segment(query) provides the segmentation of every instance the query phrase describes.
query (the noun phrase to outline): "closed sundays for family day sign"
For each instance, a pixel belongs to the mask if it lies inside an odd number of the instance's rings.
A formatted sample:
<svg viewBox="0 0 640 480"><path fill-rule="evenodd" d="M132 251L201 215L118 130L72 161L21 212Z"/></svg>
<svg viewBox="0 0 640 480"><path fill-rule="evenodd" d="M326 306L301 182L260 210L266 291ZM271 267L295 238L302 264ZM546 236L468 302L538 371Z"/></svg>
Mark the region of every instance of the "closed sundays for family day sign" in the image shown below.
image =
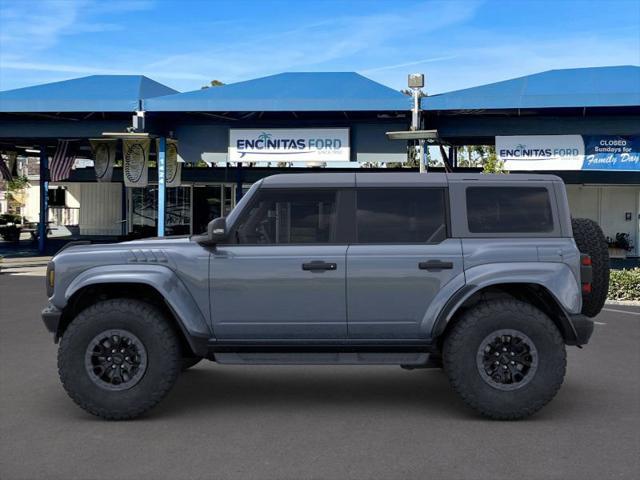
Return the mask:
<svg viewBox="0 0 640 480"><path fill-rule="evenodd" d="M635 171L640 170L640 136L614 136L606 135L602 136L560 135L542 135L538 136L496 136L496 151L498 158L504 162L506 170L516 171L521 170L622 170Z"/></svg>
<svg viewBox="0 0 640 480"><path fill-rule="evenodd" d="M228 162L254 162L275 161L279 162L310 161L332 162L337 161L350 161L349 128L323 128L321 129L230 129L230 134L228 153Z"/></svg>
<svg viewBox="0 0 640 480"><path fill-rule="evenodd" d="M586 170L635 170L640 171L640 136L585 136L585 157L582 168Z"/></svg>

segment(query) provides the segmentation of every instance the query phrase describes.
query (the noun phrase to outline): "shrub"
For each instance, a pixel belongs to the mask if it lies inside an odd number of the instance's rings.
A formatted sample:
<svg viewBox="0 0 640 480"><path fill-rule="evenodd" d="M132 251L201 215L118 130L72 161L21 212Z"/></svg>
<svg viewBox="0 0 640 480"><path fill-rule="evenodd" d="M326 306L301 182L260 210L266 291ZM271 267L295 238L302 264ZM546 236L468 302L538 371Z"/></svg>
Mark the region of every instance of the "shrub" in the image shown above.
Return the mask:
<svg viewBox="0 0 640 480"><path fill-rule="evenodd" d="M633 300L640 301L640 268L632 268L634 269L611 270L610 275L610 281L608 298L612 300Z"/></svg>

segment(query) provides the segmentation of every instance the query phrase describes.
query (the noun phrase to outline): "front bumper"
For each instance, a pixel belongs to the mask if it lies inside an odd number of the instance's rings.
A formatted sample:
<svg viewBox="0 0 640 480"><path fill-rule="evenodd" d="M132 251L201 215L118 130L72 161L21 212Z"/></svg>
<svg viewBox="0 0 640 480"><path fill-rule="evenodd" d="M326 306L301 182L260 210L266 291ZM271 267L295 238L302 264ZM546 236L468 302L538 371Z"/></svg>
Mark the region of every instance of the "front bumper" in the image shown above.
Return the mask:
<svg viewBox="0 0 640 480"><path fill-rule="evenodd" d="M60 321L63 312L53 305L49 304L41 313L43 321L47 330L54 334L54 337L57 341Z"/></svg>
<svg viewBox="0 0 640 480"><path fill-rule="evenodd" d="M578 345L578 346L587 344L594 330L594 321L584 315L580 314L570 315L569 319L575 331L575 341L567 342L570 345Z"/></svg>

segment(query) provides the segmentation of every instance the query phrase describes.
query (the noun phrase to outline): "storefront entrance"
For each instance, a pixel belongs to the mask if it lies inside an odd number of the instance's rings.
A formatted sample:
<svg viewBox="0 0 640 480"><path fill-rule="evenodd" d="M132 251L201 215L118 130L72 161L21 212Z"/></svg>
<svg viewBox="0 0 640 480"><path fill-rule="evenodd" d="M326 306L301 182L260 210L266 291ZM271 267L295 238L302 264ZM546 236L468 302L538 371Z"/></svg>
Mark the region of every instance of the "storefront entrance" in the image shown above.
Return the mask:
<svg viewBox="0 0 640 480"><path fill-rule="evenodd" d="M178 235L197 234L205 232L208 223L213 219L228 214L235 205L236 193L236 184L211 184L209 185L190 185L173 188L167 188L166 201L166 235ZM157 185L150 185L145 188L128 188L128 231L130 235L141 238L155 236L157 232Z"/></svg>

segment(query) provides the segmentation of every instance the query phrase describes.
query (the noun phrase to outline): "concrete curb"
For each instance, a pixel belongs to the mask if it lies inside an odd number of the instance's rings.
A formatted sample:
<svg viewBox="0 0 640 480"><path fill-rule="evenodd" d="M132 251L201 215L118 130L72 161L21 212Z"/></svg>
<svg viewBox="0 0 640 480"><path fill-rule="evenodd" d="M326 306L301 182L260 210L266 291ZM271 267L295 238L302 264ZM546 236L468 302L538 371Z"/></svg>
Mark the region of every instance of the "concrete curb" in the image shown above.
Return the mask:
<svg viewBox="0 0 640 480"><path fill-rule="evenodd" d="M49 260L53 257L45 256L43 257L7 258L0 258L0 273L4 270L37 267L46 266Z"/></svg>
<svg viewBox="0 0 640 480"><path fill-rule="evenodd" d="M640 300L611 300L607 299L605 303L609 305L618 305L625 306L623 305L630 306L640 306Z"/></svg>

